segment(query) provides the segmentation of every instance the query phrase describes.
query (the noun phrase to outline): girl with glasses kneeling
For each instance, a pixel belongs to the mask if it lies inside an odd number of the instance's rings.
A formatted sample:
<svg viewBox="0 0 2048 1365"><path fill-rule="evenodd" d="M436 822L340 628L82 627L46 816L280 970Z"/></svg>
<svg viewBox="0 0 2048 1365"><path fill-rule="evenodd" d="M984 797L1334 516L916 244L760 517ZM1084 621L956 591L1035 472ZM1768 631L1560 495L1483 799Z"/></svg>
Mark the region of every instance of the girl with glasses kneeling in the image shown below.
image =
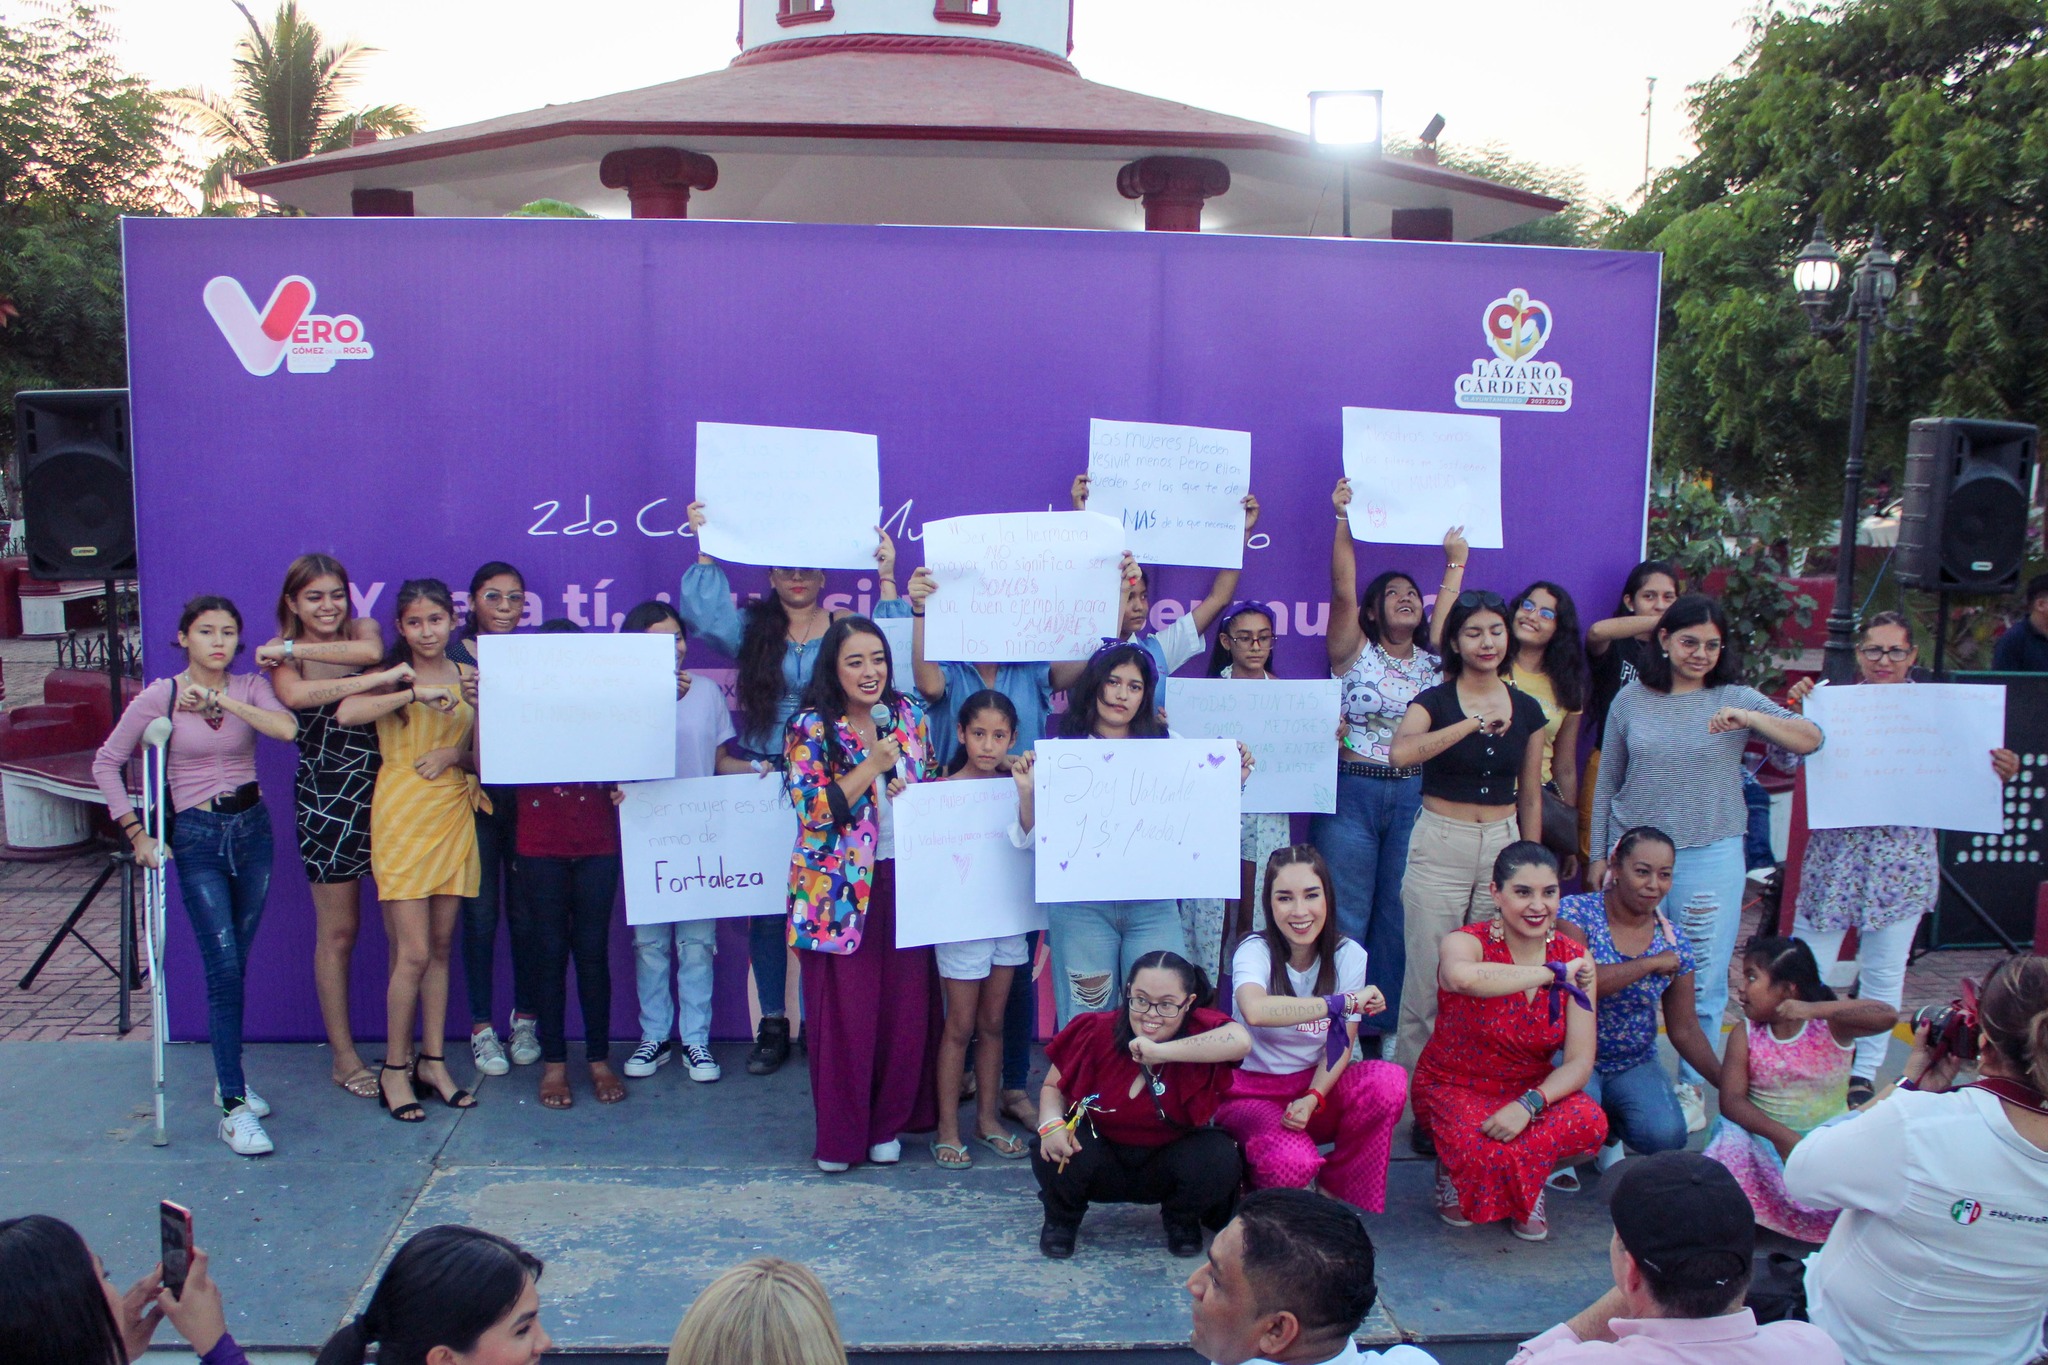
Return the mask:
<svg viewBox="0 0 2048 1365"><path fill-rule="evenodd" d="M1048 1258L1072 1257L1078 1228L1091 1202L1160 1204L1169 1252L1182 1258L1202 1253L1202 1227L1220 1231L1230 1217L1244 1169L1235 1139L1211 1124L1234 1065L1250 1051L1251 1036L1244 1026L1206 1007L1212 990L1204 972L1177 953L1155 950L1132 964L1118 1008L1077 1015L1047 1046L1049 1069L1040 1094L1039 1145L1032 1158L1045 1211L1039 1247Z"/></svg>

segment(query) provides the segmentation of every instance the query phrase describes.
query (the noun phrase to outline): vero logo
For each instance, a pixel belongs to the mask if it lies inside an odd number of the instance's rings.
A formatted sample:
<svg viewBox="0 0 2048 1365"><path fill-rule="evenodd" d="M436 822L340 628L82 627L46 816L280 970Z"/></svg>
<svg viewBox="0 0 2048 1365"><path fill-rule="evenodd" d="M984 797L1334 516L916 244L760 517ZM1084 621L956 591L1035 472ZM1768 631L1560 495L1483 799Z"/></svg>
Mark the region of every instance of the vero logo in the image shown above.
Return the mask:
<svg viewBox="0 0 2048 1365"><path fill-rule="evenodd" d="M352 314L324 315L312 312L317 293L311 281L295 274L280 280L259 312L238 280L224 275L209 280L202 291L205 306L240 362L252 376L269 376L282 364L292 373L325 373L340 359L368 359L374 355L360 319Z"/></svg>

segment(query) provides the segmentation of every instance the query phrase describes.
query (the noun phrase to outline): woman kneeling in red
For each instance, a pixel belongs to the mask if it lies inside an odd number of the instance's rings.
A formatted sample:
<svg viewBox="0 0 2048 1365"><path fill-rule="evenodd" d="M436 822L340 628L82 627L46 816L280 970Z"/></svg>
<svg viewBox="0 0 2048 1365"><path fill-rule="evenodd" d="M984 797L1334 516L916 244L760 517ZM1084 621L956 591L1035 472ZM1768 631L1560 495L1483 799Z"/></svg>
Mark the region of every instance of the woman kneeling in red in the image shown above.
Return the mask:
<svg viewBox="0 0 2048 1365"><path fill-rule="evenodd" d="M1540 844L1521 840L1504 849L1495 862L1491 891L1498 913L1490 923L1464 926L1444 937L1439 961L1439 1022L1417 1065L1412 1093L1417 1122L1435 1135L1438 1153L1437 1198L1439 1213L1452 1227L1511 1218L1514 1235L1530 1241L1547 1237L1543 1184L1559 1163L1592 1155L1606 1139L1607 1121L1600 1106L1582 1093L1595 1059L1594 965L1581 946L1555 931L1560 892L1556 858ZM1561 1047L1563 1064L1551 1066Z"/></svg>

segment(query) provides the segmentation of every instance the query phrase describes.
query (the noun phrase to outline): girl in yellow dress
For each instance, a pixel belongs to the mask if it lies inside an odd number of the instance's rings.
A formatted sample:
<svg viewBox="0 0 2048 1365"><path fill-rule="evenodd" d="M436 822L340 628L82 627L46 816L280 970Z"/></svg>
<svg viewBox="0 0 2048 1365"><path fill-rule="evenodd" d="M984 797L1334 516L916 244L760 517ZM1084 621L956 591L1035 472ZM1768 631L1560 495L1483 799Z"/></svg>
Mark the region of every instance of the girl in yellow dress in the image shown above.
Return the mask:
<svg viewBox="0 0 2048 1365"><path fill-rule="evenodd" d="M395 598L398 635L391 662L410 666L414 677L408 686L350 697L341 703L336 718L343 724L375 723L382 761L372 802L372 859L392 958L387 1000L387 1057L380 1066L380 1100L395 1119L410 1123L425 1119L415 1086L426 1085L450 1108L473 1107L474 1096L456 1086L443 1061L450 952L464 897L477 895L481 869L473 814L489 808L474 774L472 735L476 711L462 694L472 672L445 657L455 618L452 595L440 579L417 579L405 582ZM420 1051L409 1061L415 1017L420 1028Z"/></svg>

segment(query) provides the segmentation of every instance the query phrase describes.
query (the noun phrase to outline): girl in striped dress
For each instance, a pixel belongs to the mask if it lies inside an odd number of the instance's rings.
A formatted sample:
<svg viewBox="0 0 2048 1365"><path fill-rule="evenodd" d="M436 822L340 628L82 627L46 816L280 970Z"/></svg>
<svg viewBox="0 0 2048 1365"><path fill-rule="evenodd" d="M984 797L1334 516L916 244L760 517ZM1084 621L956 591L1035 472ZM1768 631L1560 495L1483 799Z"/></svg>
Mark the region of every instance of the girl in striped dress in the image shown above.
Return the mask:
<svg viewBox="0 0 2048 1365"><path fill-rule="evenodd" d="M416 681L408 686L347 698L335 717L343 725L375 724L381 758L372 807L372 859L391 947L391 971L387 994L387 1050L379 1080L379 1100L398 1121L417 1122L426 1117L415 1088L424 1083L449 1107L466 1108L476 1103L468 1091L457 1087L444 1063L450 951L464 898L478 893L480 862L474 812L489 809L473 771L472 736L475 712L462 693L470 672L445 656L455 617L452 594L439 579L414 579L402 585L396 599L398 639L391 662L410 664ZM416 1019L420 1030L420 1051L408 1060Z"/></svg>
<svg viewBox="0 0 2048 1365"><path fill-rule="evenodd" d="M1742 1000L1746 1024L1730 1034L1722 1062L1721 1118L1704 1154L1729 1168L1751 1201L1759 1225L1805 1242L1824 1242L1837 1212L1811 1208L1793 1199L1785 1189L1784 1162L1804 1135L1848 1110L1847 1096L1855 1039L1887 1032L1896 1023L1896 1010L1880 1001L1838 999L1822 981L1814 955L1806 943L1795 938L1757 937L1744 950Z"/></svg>

